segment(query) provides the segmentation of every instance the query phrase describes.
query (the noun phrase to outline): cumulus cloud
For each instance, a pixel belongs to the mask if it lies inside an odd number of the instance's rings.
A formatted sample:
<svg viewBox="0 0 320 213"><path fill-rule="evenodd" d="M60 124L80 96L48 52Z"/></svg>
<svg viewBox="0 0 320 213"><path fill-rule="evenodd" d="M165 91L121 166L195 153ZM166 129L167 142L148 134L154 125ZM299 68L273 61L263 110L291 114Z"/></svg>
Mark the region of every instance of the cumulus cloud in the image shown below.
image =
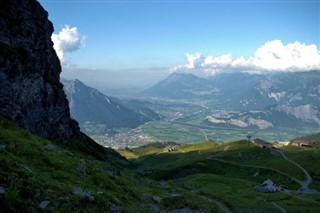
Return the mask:
<svg viewBox="0 0 320 213"><path fill-rule="evenodd" d="M298 41L284 45L280 40L274 40L266 43L256 50L255 54L250 57L234 57L230 54L226 54L219 56L210 55L205 57L200 53L198 52L193 55L191 54L186 54L188 62L187 64L175 66L170 70L175 71L196 69L201 69L208 74L216 74L222 72L231 72L236 71L255 72L278 71L287 72L320 70L320 53L316 45L313 44L307 45Z"/></svg>
<svg viewBox="0 0 320 213"><path fill-rule="evenodd" d="M177 71L184 70L194 69L200 66L201 66L202 63L204 59L204 57L201 53L197 52L195 54L191 54L187 53L186 56L188 63L183 65L179 65L172 68L171 71L173 72Z"/></svg>
<svg viewBox="0 0 320 213"><path fill-rule="evenodd" d="M54 48L59 58L62 63L66 61L65 60L64 56L66 52L72 52L84 47L85 43L85 37L80 34L77 28L78 27L71 27L67 25L62 28L62 30L57 34L53 33L51 37L52 40L54 44Z"/></svg>

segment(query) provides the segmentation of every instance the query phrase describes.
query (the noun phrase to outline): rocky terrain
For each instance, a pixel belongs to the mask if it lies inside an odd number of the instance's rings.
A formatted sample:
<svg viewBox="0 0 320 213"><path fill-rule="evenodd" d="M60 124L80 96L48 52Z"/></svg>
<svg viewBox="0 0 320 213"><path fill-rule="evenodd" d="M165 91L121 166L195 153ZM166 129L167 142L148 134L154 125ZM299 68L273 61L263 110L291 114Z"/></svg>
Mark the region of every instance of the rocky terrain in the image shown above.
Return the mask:
<svg viewBox="0 0 320 213"><path fill-rule="evenodd" d="M53 32L53 25L48 19L48 14L37 1L33 0L27 1L16 1L2 0L0 10L0 80L0 115L10 119L16 122L21 126L44 137L56 139L65 142L72 137L80 134L77 123L70 118L67 99L62 89L62 85L59 80L61 69L60 62L53 48L53 44L51 40L51 36Z"/></svg>
<svg viewBox="0 0 320 213"><path fill-rule="evenodd" d="M2 0L0 3L0 115L15 122L31 132L46 138L69 144L74 147L88 153L104 158L111 156L122 159L116 152L110 149L106 149L96 143L86 135L81 132L77 122L71 118L67 99L60 81L61 65L53 46L51 39L53 31L53 25L48 19L48 14L39 3L35 0L22 1L18 0Z"/></svg>

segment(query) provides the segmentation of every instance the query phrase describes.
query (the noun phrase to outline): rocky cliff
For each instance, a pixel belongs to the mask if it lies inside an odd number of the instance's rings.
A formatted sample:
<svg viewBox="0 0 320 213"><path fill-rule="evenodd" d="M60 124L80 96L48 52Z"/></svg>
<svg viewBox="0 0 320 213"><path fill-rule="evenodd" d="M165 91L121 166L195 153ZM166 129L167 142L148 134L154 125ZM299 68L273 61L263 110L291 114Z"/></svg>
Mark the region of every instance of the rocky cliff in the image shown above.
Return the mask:
<svg viewBox="0 0 320 213"><path fill-rule="evenodd" d="M50 38L53 32L53 25L48 19L48 14L36 0L0 0L0 115L17 122L21 126L32 132L47 138L58 140L65 143L69 141L71 137L80 138L86 137L80 131L77 122L71 119L67 100L61 83L59 77L61 70L60 62L53 48L53 43Z"/></svg>

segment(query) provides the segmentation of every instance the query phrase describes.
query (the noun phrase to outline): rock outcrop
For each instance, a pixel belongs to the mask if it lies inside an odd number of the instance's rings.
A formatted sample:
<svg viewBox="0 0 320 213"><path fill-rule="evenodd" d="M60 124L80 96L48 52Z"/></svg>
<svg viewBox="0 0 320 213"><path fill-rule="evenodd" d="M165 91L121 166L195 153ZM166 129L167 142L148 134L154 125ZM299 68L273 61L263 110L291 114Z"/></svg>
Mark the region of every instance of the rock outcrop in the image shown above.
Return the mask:
<svg viewBox="0 0 320 213"><path fill-rule="evenodd" d="M53 32L53 25L48 19L48 14L36 0L0 0L0 115L17 122L21 126L36 134L63 142L68 142L71 137L83 137L79 130L77 122L71 119L67 100L60 82L60 77L61 67L60 62L53 47L51 36Z"/></svg>

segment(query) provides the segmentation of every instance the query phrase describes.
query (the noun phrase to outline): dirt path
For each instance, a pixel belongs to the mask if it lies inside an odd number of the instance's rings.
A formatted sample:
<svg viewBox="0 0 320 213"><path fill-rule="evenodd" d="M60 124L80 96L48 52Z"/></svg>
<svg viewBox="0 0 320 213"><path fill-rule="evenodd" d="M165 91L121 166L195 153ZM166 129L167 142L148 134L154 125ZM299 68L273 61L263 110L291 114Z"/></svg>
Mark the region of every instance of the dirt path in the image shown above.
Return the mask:
<svg viewBox="0 0 320 213"><path fill-rule="evenodd" d="M291 163L295 165L302 170L306 177L306 180L301 182L301 186L302 186L300 190L308 190L309 188L309 186L312 181L312 179L308 172L301 166L297 163L292 160L291 160L285 155L283 151L277 150L275 150L279 153L280 153L283 158Z"/></svg>
<svg viewBox="0 0 320 213"><path fill-rule="evenodd" d="M271 202L272 206L273 205L284 213L287 213L287 211L283 208L274 202Z"/></svg>
<svg viewBox="0 0 320 213"><path fill-rule="evenodd" d="M301 192L309 194L320 194L320 192L318 190L314 189L310 189L309 186L312 182L312 178L311 177L305 168L304 168L300 165L294 161L290 159L285 155L283 151L279 150L275 150L279 153L280 153L283 158L289 162L293 164L302 170L306 177L306 180L302 181L300 181L301 183L301 188L298 190Z"/></svg>
<svg viewBox="0 0 320 213"><path fill-rule="evenodd" d="M206 134L204 130L202 128L201 130L203 133L206 141L208 141L207 135Z"/></svg>
<svg viewBox="0 0 320 213"><path fill-rule="evenodd" d="M283 152L283 151L278 150L274 150L277 151L284 159L293 164L302 170L306 177L306 180L302 181L301 181L294 177L286 173L279 170L267 167L261 166L252 165L242 164L231 162L220 159L214 158L216 156L208 156L207 159L221 162L244 167L258 168L270 170L274 171L288 177L298 183L301 187L298 191L303 193L312 194L320 194L320 193L318 190L309 188L310 183L312 183L312 179L306 169L305 169L300 165L292 160L289 159Z"/></svg>
<svg viewBox="0 0 320 213"><path fill-rule="evenodd" d="M286 173L279 170L267 167L261 166L252 165L242 164L231 162L220 159L214 158L214 156L208 156L207 159L212 160L218 161L224 163L230 164L238 166L254 168L266 169L269 170L274 171L288 177L302 186L302 182L297 179L294 177Z"/></svg>
<svg viewBox="0 0 320 213"><path fill-rule="evenodd" d="M255 196L257 199L262 200L262 201L272 205L278 209L282 212L285 213L287 213L286 209L282 208L281 206L274 202L270 202L265 199L258 196Z"/></svg>

